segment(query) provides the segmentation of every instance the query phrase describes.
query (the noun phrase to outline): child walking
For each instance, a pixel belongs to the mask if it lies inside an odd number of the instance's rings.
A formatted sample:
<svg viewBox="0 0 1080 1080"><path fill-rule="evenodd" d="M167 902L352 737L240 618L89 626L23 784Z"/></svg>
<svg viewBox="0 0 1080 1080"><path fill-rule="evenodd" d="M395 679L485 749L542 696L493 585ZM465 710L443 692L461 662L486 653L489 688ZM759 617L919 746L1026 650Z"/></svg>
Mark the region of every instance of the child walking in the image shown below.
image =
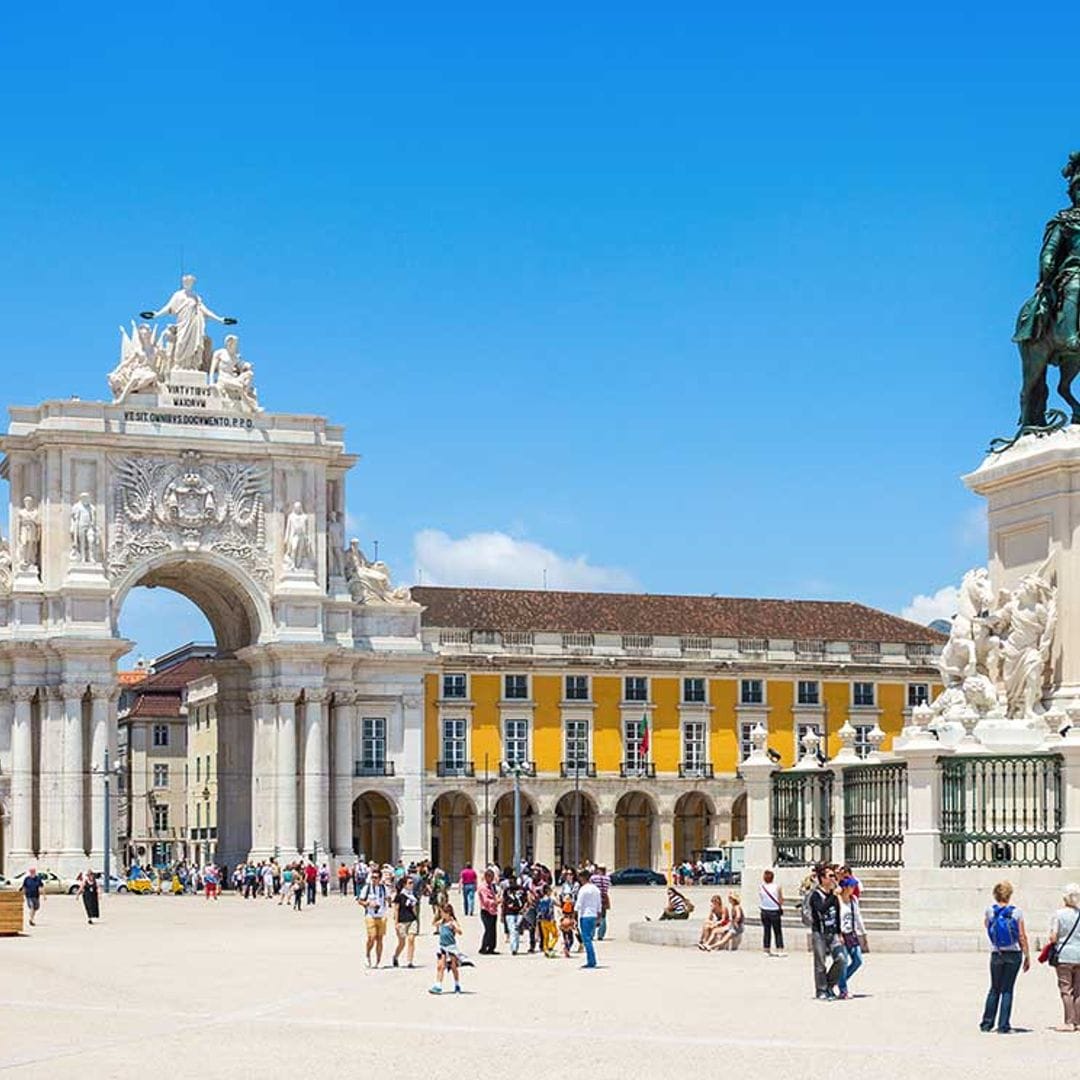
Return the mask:
<svg viewBox="0 0 1080 1080"><path fill-rule="evenodd" d="M461 993L459 973L460 968L457 938L461 931L451 904L445 901L439 909L435 921L438 935L437 964L437 981L428 991L433 994L441 994L445 972L449 966L454 982L454 993Z"/></svg>
<svg viewBox="0 0 1080 1080"><path fill-rule="evenodd" d="M558 939L558 929L555 916L555 904L552 894L552 890L550 884L545 884L540 898L537 903L537 918L542 940L541 946L545 956L549 958L554 958Z"/></svg>
<svg viewBox="0 0 1080 1080"><path fill-rule="evenodd" d="M559 924L559 928L562 934L564 957L569 959L574 943L577 926L573 900L568 897L562 902L562 913Z"/></svg>

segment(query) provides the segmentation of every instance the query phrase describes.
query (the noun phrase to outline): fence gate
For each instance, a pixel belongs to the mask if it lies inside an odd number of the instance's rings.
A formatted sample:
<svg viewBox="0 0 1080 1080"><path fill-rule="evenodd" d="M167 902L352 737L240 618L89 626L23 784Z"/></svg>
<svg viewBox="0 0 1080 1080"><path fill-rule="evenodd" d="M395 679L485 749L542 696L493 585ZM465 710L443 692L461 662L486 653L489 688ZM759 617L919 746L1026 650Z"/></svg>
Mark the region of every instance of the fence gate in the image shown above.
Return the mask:
<svg viewBox="0 0 1080 1080"><path fill-rule="evenodd" d="M849 865L864 867L898 867L903 865L903 842L908 823L907 768L905 762L854 766L843 770L844 826L845 860Z"/></svg>
<svg viewBox="0 0 1080 1080"><path fill-rule="evenodd" d="M1059 754L945 757L940 759L942 783L941 836L943 850L942 867L985 866L1060 866L1060 834L1063 816L1062 760Z"/></svg>
<svg viewBox="0 0 1080 1080"><path fill-rule="evenodd" d="M831 858L832 818L831 803L833 776L832 772L775 772L772 777L771 802L771 830L774 840L776 865L808 865Z"/></svg>

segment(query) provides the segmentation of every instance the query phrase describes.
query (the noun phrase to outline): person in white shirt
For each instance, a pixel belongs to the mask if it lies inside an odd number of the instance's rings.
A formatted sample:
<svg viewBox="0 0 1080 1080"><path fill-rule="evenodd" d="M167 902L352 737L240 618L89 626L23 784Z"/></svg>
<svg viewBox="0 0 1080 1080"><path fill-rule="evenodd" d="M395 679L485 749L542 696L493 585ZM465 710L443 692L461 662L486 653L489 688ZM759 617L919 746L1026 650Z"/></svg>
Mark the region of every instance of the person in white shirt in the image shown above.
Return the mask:
<svg viewBox="0 0 1080 1080"><path fill-rule="evenodd" d="M591 882L589 873L583 870L578 876L580 886L575 903L575 910L578 915L580 933L586 954L586 962L582 968L597 968L597 961L593 942L597 923L602 911L602 895L600 889Z"/></svg>

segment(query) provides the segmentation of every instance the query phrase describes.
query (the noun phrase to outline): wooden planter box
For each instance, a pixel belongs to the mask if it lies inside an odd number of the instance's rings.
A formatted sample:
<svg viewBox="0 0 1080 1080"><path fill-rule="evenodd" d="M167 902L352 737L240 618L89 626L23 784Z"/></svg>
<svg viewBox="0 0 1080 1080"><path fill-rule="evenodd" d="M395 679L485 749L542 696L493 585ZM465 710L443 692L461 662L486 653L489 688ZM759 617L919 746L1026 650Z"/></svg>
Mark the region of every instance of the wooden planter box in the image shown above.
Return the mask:
<svg viewBox="0 0 1080 1080"><path fill-rule="evenodd" d="M8 935L19 934L23 932L23 923L24 903L21 891L5 890L0 890L0 935Z"/></svg>

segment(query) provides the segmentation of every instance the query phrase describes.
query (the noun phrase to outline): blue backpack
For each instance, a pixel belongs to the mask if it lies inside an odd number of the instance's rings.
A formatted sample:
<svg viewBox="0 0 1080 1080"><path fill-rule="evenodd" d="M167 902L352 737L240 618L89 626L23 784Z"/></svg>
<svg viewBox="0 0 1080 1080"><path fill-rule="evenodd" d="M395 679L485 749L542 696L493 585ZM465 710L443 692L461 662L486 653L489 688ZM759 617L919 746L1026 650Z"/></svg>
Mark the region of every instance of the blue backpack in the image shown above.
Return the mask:
<svg viewBox="0 0 1080 1080"><path fill-rule="evenodd" d="M987 929L989 938L995 949L1007 949L1018 944L1019 939L1019 926L1014 914L1014 907L1010 905L995 905Z"/></svg>

